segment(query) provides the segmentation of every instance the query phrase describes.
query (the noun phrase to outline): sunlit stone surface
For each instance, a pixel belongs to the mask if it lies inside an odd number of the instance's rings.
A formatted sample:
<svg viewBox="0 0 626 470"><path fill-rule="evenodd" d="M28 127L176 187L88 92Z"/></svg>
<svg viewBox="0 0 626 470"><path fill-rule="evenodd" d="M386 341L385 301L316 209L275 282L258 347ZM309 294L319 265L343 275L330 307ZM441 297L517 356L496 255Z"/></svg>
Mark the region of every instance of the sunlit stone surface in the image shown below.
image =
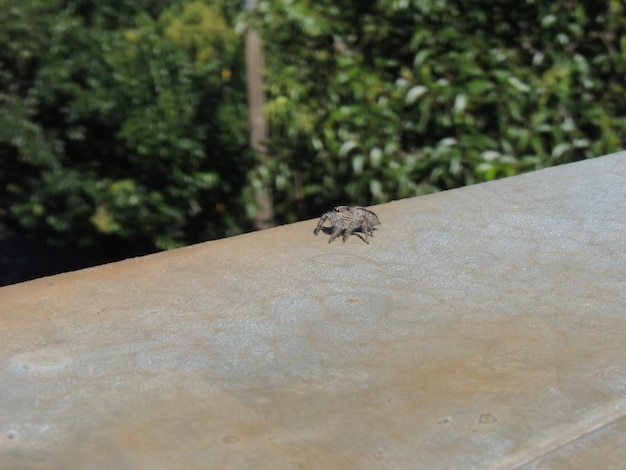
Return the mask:
<svg viewBox="0 0 626 470"><path fill-rule="evenodd" d="M314 220L21 284L0 288L0 469L345 468L573 468L623 468L626 456L626 154L622 153L490 183L374 207L381 221L368 246L355 236L328 244L326 235L313 236Z"/></svg>

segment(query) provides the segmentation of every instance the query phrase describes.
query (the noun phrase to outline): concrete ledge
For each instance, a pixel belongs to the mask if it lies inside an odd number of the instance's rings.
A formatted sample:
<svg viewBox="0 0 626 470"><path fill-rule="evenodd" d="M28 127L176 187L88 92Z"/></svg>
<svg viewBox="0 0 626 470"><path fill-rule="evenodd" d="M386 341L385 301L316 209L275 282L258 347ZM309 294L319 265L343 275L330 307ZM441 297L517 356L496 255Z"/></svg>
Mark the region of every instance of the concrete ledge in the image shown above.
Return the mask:
<svg viewBox="0 0 626 470"><path fill-rule="evenodd" d="M623 468L626 452L626 152L494 182L374 207L382 222L368 246L353 235L346 243L312 235L315 220L0 288L0 469L124 468L367 468Z"/></svg>

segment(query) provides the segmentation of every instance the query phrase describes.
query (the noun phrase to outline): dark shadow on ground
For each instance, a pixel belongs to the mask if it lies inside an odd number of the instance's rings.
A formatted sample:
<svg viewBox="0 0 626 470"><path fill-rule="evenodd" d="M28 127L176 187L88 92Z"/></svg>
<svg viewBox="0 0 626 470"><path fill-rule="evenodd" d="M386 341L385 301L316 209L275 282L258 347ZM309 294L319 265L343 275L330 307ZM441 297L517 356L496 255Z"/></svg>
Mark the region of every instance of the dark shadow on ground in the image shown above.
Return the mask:
<svg viewBox="0 0 626 470"><path fill-rule="evenodd" d="M56 247L31 241L15 239L0 240L0 286L9 285L42 277L85 268L106 263L117 261L131 257L147 254L154 251L146 248L133 247L113 242L90 248L80 247Z"/></svg>

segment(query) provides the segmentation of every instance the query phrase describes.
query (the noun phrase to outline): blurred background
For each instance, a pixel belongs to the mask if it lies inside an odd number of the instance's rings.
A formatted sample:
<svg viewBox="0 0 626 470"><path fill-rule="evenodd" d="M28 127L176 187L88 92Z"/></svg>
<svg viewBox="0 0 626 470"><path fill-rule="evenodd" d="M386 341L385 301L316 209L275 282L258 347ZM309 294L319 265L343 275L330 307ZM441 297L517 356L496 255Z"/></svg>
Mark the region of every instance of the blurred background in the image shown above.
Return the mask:
<svg viewBox="0 0 626 470"><path fill-rule="evenodd" d="M449 189L623 150L626 133L626 6L624 0L255 0L121 0L113 3L81 0L0 0L0 285L315 217L338 203L368 205Z"/></svg>

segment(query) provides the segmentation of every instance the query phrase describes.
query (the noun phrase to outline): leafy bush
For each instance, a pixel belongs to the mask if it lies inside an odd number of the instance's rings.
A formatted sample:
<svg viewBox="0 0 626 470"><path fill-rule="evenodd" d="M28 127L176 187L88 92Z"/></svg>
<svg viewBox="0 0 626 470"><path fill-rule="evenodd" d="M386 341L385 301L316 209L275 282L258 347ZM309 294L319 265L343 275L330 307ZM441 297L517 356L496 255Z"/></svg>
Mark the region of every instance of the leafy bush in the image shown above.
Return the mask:
<svg viewBox="0 0 626 470"><path fill-rule="evenodd" d="M272 123L271 150L277 161L274 171L279 207L282 203L286 220L293 216L290 205L297 201L303 208L322 208L336 201L376 203L484 181L609 153L624 147L626 124L624 81L626 19L621 2L563 1L488 1L434 0L275 2L259 1L256 20L264 32L268 57L268 112Z"/></svg>
<svg viewBox="0 0 626 470"><path fill-rule="evenodd" d="M135 15L128 22L120 11L114 22L109 9L83 11L80 5L63 8L65 1L9 1L0 11L1 21L9 27L0 32L7 47L0 53L2 102L0 113L0 177L7 191L2 197L3 234L28 233L48 237L51 241L90 244L108 236L147 243L157 248L166 248L240 232L249 227L239 193L253 159L247 148L247 133L241 42L216 8L195 1L147 13L138 2L127 1L122 12Z"/></svg>

